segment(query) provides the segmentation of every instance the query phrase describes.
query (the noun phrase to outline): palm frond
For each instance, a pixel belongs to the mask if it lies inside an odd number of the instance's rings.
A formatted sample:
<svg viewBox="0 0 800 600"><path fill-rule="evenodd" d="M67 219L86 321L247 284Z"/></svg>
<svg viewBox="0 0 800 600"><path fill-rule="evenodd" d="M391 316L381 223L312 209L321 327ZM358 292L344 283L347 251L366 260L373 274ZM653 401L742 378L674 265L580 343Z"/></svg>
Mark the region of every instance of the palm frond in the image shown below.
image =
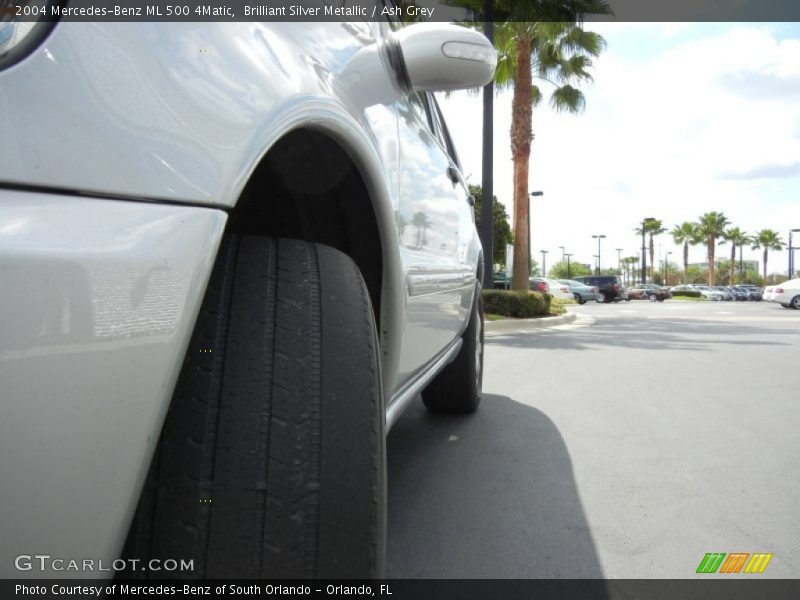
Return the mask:
<svg viewBox="0 0 800 600"><path fill-rule="evenodd" d="M581 91L567 84L557 88L552 94L550 101L552 108L558 112L566 112L577 113L582 111L585 107L585 96Z"/></svg>

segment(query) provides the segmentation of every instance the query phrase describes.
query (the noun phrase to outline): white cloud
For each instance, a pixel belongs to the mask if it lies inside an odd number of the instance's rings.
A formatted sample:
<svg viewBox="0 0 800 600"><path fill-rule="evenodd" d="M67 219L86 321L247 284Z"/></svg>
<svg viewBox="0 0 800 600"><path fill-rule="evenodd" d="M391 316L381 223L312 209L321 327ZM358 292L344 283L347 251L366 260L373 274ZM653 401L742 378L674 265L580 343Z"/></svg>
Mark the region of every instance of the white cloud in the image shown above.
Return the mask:
<svg viewBox="0 0 800 600"><path fill-rule="evenodd" d="M581 116L556 114L544 105L534 112L534 139L529 190L544 190L545 197L532 200L532 250L549 249L554 257L563 244L582 262L590 263L598 248L591 234L606 233L602 251L605 266L616 263L616 248L623 248L625 256L635 254L640 244L632 230L643 217L659 217L669 227L712 210L723 211L734 224L750 232L764 228L777 229L785 239L788 227L800 227L800 176L785 176L800 158L800 40L779 40L770 27L757 25L643 24L590 24L607 38L609 49L596 61L595 84L586 89L587 109ZM481 178L481 97L456 94L440 100L466 170L476 184ZM508 144L510 121L510 92L495 99L495 193L512 213L511 159ZM663 253L671 249L673 261L680 256L667 235L660 239ZM786 252L770 255L770 266L777 268L786 263ZM691 260L701 260L703 249L692 249ZM760 258L760 252L745 252L745 257Z"/></svg>

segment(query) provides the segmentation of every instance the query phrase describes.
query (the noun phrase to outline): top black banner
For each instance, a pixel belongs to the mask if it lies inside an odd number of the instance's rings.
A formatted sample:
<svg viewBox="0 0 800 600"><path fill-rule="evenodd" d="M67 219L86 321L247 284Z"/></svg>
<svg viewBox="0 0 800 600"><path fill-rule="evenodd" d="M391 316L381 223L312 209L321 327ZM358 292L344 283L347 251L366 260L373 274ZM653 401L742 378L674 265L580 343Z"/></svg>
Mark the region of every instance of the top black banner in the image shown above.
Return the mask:
<svg viewBox="0 0 800 600"><path fill-rule="evenodd" d="M796 0L427 0L95 0L0 0L0 21L137 21L192 21L335 22L360 20L379 21L390 19L400 21L476 22L491 20L495 22L523 21L702 22L785 22L800 21L800 1Z"/></svg>

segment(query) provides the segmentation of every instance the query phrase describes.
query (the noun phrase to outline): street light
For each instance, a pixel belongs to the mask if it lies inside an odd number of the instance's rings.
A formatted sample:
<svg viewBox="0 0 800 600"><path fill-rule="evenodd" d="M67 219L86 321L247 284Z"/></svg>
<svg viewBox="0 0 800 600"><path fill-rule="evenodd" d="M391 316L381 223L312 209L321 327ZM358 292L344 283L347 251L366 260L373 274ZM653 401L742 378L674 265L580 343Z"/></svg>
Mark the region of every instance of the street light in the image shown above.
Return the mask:
<svg viewBox="0 0 800 600"><path fill-rule="evenodd" d="M530 274L530 263L531 259L530 244L530 239L531 235L530 231L530 211L531 213L530 204L530 199L527 214L527 248L529 263L528 269ZM543 196L543 191L535 191L529 193L529 197L536 197Z"/></svg>
<svg viewBox="0 0 800 600"><path fill-rule="evenodd" d="M794 269L794 260L793 253L794 249L792 243L792 232L800 232L800 228L799 228L789 230L789 240L788 251L789 255L788 272L789 279L793 279Z"/></svg>
<svg viewBox="0 0 800 600"><path fill-rule="evenodd" d="M596 238L598 242L597 269L596 275L600 275L601 263L600 257L601 253L601 240L606 237L604 234L600 234L596 235L592 235L592 238Z"/></svg>
<svg viewBox="0 0 800 600"><path fill-rule="evenodd" d="M645 237L646 233L646 227L647 223L652 222L656 220L655 218L644 218L642 224L642 250L641 273L641 283L646 283L646 241Z"/></svg>
<svg viewBox="0 0 800 600"><path fill-rule="evenodd" d="M549 252L546 250L540 250L540 251L542 255L542 276L546 278L546 256Z"/></svg>
<svg viewBox="0 0 800 600"><path fill-rule="evenodd" d="M596 274L599 274L599 263L598 258L599 260L599 255L593 255L593 257L595 260L595 268Z"/></svg>
<svg viewBox="0 0 800 600"><path fill-rule="evenodd" d="M566 258L567 264L567 279L571 279L570 258L573 254L571 253L565 253L564 256Z"/></svg>

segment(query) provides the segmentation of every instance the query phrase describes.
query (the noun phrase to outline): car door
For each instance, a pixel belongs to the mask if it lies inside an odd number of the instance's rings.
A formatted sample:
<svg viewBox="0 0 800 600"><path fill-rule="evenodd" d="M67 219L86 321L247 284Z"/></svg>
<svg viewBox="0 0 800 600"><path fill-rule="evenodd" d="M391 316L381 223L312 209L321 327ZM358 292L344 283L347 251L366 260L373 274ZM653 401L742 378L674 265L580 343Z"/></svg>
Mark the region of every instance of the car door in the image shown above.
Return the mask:
<svg viewBox="0 0 800 600"><path fill-rule="evenodd" d="M470 243L474 230L468 191L446 135L442 119L430 94L414 93L397 102L400 163L399 200L396 221L400 250L406 276L406 326L399 374L401 381L408 378L443 351L461 332L469 308L475 277L469 266L470 259L477 251Z"/></svg>

